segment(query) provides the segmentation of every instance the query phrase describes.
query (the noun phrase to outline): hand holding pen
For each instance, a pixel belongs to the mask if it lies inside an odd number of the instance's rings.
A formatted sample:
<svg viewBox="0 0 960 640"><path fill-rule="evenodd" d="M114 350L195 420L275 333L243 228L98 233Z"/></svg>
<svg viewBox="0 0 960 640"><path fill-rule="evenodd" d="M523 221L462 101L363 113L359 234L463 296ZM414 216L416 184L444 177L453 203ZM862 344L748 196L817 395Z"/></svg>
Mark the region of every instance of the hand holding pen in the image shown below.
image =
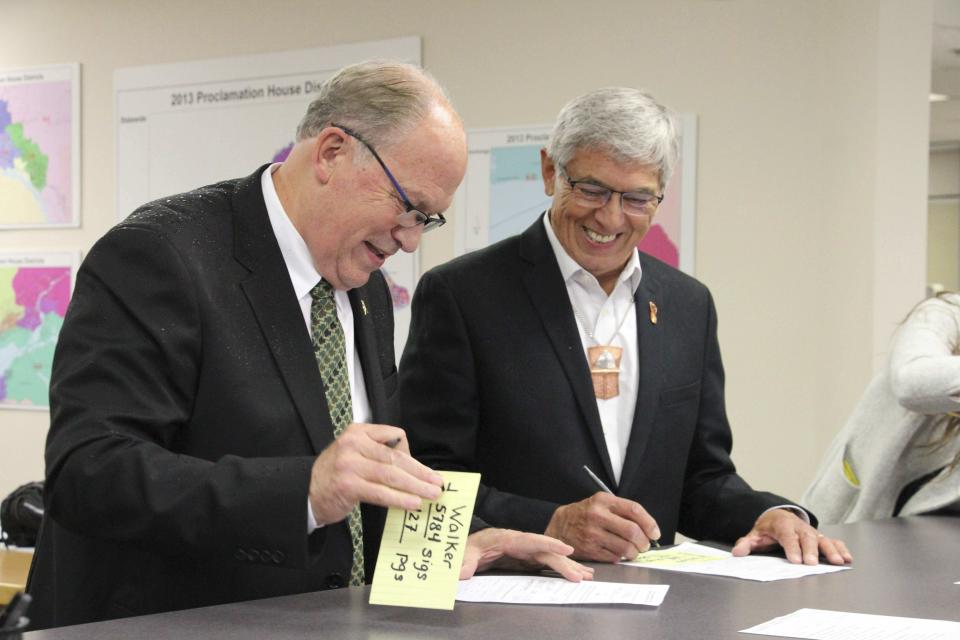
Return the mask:
<svg viewBox="0 0 960 640"><path fill-rule="evenodd" d="M342 521L358 502L411 510L418 510L423 500L436 500L441 494L443 480L439 473L428 468L411 457L405 431L394 426L376 424L354 423L346 426L337 438L326 447L314 461L309 486L310 507L317 523L324 524Z"/></svg>
<svg viewBox="0 0 960 640"><path fill-rule="evenodd" d="M588 498L557 508L545 530L545 534L559 539L574 547L574 557L580 559L615 563L625 558L631 559L650 548L652 542L660 537L660 531L654 518L637 502L616 496L590 471L591 481L601 490Z"/></svg>
<svg viewBox="0 0 960 640"><path fill-rule="evenodd" d="M610 495L614 495L612 491L605 484L587 465L583 465L583 468L591 479L600 490ZM656 538L649 538L650 546L654 548L659 548L660 544ZM657 534L659 538L659 530Z"/></svg>

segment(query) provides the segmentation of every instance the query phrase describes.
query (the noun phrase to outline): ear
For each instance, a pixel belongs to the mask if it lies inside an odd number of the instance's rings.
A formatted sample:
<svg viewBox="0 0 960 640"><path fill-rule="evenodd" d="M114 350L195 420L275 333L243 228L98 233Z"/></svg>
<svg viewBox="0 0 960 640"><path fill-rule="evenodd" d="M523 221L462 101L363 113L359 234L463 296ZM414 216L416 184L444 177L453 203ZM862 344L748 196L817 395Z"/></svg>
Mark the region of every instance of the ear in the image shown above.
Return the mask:
<svg viewBox="0 0 960 640"><path fill-rule="evenodd" d="M546 148L541 148L540 152L541 170L545 194L552 197L554 195L556 171L555 164L548 154Z"/></svg>
<svg viewBox="0 0 960 640"><path fill-rule="evenodd" d="M337 167L350 160L349 155L350 150L346 134L336 127L327 127L320 132L313 142L312 155L312 164L316 179L322 184L329 182Z"/></svg>

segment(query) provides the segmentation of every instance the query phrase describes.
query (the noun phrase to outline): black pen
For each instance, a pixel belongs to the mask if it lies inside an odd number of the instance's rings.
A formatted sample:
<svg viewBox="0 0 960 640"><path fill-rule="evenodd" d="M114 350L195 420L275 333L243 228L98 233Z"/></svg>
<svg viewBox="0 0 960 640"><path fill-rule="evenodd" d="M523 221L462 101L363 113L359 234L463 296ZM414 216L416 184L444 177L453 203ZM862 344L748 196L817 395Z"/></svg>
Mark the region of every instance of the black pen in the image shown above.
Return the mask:
<svg viewBox="0 0 960 640"><path fill-rule="evenodd" d="M10 630L15 629L19 626L20 621L27 609L31 601L31 596L22 592L17 592L11 599L5 610L0 615L0 630Z"/></svg>
<svg viewBox="0 0 960 640"><path fill-rule="evenodd" d="M597 487L604 492L613 495L613 493L606 485L587 465L583 465L583 468ZM652 547L659 548L660 546L659 542L653 539L649 539Z"/></svg>
<svg viewBox="0 0 960 640"><path fill-rule="evenodd" d="M383 443L386 446L390 448L394 448L400 443L401 439L402 438L398 437Z"/></svg>

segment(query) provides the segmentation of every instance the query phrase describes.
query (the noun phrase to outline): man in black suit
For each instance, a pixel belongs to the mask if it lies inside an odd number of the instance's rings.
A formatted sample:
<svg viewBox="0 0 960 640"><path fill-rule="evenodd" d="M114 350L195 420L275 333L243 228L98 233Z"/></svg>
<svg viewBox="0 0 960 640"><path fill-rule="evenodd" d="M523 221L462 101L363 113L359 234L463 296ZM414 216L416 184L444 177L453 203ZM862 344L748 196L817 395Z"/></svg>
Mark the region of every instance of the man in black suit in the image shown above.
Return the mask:
<svg viewBox="0 0 960 640"><path fill-rule="evenodd" d="M614 562L646 550L652 540L672 543L677 530L690 537L734 543L735 556L781 544L791 562L818 563L818 552L837 565L852 560L843 542L818 535L806 512L777 495L753 491L737 473L730 458L731 434L726 416L716 314L709 291L700 282L636 250L650 225L679 152L674 122L665 109L640 91L608 87L574 99L560 113L547 149L541 152L543 184L553 206L525 232L436 268L421 278L414 299L410 336L400 365L401 413L415 456L434 467L481 471L483 485L476 511L492 525L546 533L572 545L578 558ZM431 394L412 393L427 387Z"/></svg>
<svg viewBox="0 0 960 640"><path fill-rule="evenodd" d="M441 476L411 458L403 429L398 429L392 305L380 267L396 250L415 251L423 231L439 225L465 170L466 154L462 124L434 80L410 64L368 63L345 68L326 83L298 128L296 144L286 162L259 168L251 175L146 204L99 240L85 259L58 343L51 386L51 424L46 451L46 516L29 582L34 629L365 583L372 575L386 506L413 509L440 494ZM503 554L548 564L575 580L590 573L564 556L573 549L548 538L486 528L470 537L463 570L465 576Z"/></svg>

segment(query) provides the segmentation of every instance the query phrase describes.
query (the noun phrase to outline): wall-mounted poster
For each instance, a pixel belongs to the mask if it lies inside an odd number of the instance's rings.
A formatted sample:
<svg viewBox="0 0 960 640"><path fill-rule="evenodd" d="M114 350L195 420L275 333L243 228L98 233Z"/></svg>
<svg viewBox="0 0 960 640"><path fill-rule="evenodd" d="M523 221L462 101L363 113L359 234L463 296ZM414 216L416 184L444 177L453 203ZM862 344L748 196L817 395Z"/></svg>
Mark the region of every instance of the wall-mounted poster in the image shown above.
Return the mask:
<svg viewBox="0 0 960 640"><path fill-rule="evenodd" d="M79 64L58 65L23 69L0 70L0 228L42 228L79 226L80 181L79 174Z"/></svg>
<svg viewBox="0 0 960 640"><path fill-rule="evenodd" d="M343 66L368 59L391 59L420 64L420 37L404 38L321 48L120 69L115 74L116 109L117 215L121 220L143 203L222 180L250 175L260 164L283 161L292 148L296 127L323 82ZM399 252L388 260L384 269L393 297L395 317L395 347L400 354L408 332L410 300L419 274L419 254Z"/></svg>
<svg viewBox="0 0 960 640"><path fill-rule="evenodd" d="M551 128L548 124L536 126L472 130L468 132L468 170L454 204L457 229L454 251L457 255L483 247L505 238L522 232L550 206L551 199L545 195L540 168L540 149L547 145ZM692 275L694 267L696 136L696 116L684 115L678 118L681 134L681 156L666 190L664 200L658 209L652 225L638 249Z"/></svg>
<svg viewBox="0 0 960 640"><path fill-rule="evenodd" d="M33 409L48 409L48 391L54 350L71 295L73 283L80 257L78 252L20 253L1 252L0 257L0 408Z"/></svg>

